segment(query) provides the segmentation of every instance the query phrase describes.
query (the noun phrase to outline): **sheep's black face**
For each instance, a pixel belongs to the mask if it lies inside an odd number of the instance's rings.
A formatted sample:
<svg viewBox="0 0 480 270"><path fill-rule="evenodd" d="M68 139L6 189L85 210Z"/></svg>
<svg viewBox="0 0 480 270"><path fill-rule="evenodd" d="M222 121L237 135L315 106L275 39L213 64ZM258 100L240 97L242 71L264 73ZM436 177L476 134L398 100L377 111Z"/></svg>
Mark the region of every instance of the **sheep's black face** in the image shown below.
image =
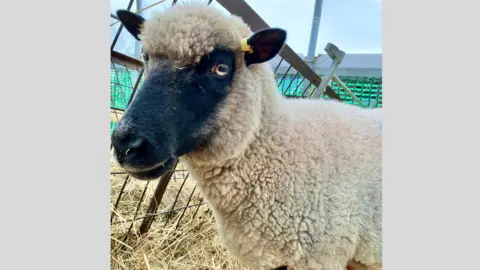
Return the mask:
<svg viewBox="0 0 480 270"><path fill-rule="evenodd" d="M148 62L149 71L148 75L133 99L112 135L112 142L116 159L128 173L138 179L153 179L159 177L174 165L174 160L179 157L197 149L207 142L214 131L205 128L217 109L228 93L236 71L235 62L236 56L233 51L219 47L203 57L198 65L185 67L180 69L176 68L171 60L150 55L143 59ZM272 28L258 31L245 41L251 50L244 54L245 65L264 63L278 54L286 40L286 33L283 29ZM118 10L117 15L123 26L138 40L145 18L126 10Z"/></svg>
<svg viewBox="0 0 480 270"><path fill-rule="evenodd" d="M147 180L159 177L174 165L175 159L200 147L208 141L208 136L203 130L207 122L213 115L218 106L226 96L233 79L235 71L235 52L226 49L218 48L204 56L198 65L177 69L169 59L155 59L151 55L149 61L155 63L142 85L138 90L112 135L112 141L116 158L120 165L130 174L136 178Z"/></svg>

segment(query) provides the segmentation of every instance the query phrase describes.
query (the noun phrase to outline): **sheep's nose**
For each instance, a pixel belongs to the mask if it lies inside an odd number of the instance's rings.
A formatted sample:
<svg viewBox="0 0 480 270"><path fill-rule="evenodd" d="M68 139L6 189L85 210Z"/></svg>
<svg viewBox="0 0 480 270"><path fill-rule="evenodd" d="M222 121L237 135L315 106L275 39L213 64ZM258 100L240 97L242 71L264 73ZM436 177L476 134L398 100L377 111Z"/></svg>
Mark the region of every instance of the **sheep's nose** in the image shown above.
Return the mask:
<svg viewBox="0 0 480 270"><path fill-rule="evenodd" d="M143 136L136 134L127 129L117 128L113 131L112 136L112 142L117 159L120 164L123 164L126 158L133 158L141 156L145 148L146 140Z"/></svg>

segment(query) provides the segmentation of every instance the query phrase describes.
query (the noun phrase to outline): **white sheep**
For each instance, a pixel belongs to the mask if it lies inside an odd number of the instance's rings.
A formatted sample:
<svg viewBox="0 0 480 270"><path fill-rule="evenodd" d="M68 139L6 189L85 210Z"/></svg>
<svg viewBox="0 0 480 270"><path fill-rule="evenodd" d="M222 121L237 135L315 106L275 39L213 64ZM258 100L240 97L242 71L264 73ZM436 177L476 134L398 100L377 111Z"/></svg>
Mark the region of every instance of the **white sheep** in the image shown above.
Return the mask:
<svg viewBox="0 0 480 270"><path fill-rule="evenodd" d="M146 180L157 178L171 168L175 159L179 158L184 162L213 211L220 236L227 250L244 264L255 269L345 269L349 263L352 268L358 262L371 269L381 269L382 209L382 118L380 109L368 110L331 100L287 99L278 92L272 69L266 62L278 54L286 39L285 31L275 28L252 33L247 25L237 16L225 15L208 6L192 3L171 7L148 20L127 11L117 11L119 19L129 32L142 42L146 72L145 80L133 99L112 135L116 158L120 165L133 177Z"/></svg>

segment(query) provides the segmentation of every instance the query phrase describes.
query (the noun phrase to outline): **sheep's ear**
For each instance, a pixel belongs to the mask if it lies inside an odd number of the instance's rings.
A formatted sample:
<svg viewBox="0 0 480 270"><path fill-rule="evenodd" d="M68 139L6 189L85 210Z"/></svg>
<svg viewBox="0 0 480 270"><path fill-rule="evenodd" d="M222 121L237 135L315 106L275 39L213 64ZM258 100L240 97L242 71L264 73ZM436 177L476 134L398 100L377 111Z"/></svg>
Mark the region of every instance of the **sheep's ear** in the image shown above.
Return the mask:
<svg viewBox="0 0 480 270"><path fill-rule="evenodd" d="M243 41L242 48L245 52L245 62L247 66L253 64L266 62L276 56L280 51L285 43L287 34L285 30L277 28L270 28L268 29L260 30L247 39Z"/></svg>
<svg viewBox="0 0 480 270"><path fill-rule="evenodd" d="M130 34L131 34L138 40L140 40L138 36L140 32L141 27L145 20L144 18L138 15L127 10L117 10L116 14L122 24L127 30Z"/></svg>

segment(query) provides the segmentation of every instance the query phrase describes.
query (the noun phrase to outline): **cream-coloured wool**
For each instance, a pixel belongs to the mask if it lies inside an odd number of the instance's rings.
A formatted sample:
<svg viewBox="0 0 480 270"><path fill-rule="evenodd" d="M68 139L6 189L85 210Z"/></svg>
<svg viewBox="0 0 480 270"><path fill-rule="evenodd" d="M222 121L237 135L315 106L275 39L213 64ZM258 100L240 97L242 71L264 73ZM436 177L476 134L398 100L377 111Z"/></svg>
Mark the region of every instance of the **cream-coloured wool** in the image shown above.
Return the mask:
<svg viewBox="0 0 480 270"><path fill-rule="evenodd" d="M213 208L219 233L227 249L243 263L255 269L271 269L284 265L297 269L323 269L344 270L349 260L354 260L375 268L381 268L381 249L382 227L382 155L381 110L376 112L327 100L288 100L279 94L272 70L267 63L245 66L240 40L252 34L249 28L239 17L226 15L208 6L190 3L177 5L158 14L152 19L145 22L140 35L145 52L149 54L151 66L146 67L147 74L158 58L165 57L175 60L178 68L197 63L201 56L213 50L216 45L236 50L236 74L226 99L217 109L216 115L204 129L205 133L215 128L216 132L208 146L181 157L207 200Z"/></svg>

